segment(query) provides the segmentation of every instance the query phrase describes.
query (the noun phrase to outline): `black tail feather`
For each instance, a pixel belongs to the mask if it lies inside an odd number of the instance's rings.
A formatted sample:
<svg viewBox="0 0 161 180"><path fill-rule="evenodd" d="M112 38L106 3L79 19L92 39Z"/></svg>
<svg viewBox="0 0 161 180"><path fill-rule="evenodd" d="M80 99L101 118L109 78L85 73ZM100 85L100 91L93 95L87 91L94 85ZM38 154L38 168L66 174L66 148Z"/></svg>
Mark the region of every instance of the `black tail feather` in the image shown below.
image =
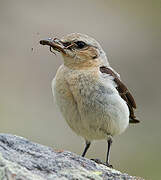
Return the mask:
<svg viewBox="0 0 161 180"><path fill-rule="evenodd" d="M140 123L140 120L136 119L132 118L134 119L130 118L129 121L129 123L134 123L132 124L136 123Z"/></svg>

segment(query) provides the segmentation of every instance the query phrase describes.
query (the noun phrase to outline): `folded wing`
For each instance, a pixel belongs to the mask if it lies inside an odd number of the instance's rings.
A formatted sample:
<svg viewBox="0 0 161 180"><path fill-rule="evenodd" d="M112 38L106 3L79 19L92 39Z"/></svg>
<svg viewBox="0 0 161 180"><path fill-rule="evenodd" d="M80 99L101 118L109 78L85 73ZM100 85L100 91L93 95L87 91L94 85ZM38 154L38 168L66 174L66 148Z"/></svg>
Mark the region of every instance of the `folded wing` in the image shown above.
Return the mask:
<svg viewBox="0 0 161 180"><path fill-rule="evenodd" d="M100 66L100 71L103 73L108 74L114 77L114 80L117 85L116 89L117 89L119 93L122 98L123 99L125 100L128 106L130 114L129 117L129 122L132 123L137 123L141 122L137 119L136 120L136 116L134 114L134 109L136 109L136 105L135 101L133 97L127 88L122 82L116 73L111 69L104 66L102 66L101 68Z"/></svg>

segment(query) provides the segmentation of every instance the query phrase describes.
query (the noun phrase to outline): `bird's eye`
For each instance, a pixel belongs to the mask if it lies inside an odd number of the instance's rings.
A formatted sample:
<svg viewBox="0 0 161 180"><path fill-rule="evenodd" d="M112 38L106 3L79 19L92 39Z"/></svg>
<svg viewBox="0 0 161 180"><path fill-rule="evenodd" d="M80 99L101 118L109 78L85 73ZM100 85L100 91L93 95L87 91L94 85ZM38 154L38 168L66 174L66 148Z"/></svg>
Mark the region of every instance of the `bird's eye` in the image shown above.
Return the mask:
<svg viewBox="0 0 161 180"><path fill-rule="evenodd" d="M77 48L81 49L85 47L86 45L86 43L82 41L76 41L75 43L77 46Z"/></svg>

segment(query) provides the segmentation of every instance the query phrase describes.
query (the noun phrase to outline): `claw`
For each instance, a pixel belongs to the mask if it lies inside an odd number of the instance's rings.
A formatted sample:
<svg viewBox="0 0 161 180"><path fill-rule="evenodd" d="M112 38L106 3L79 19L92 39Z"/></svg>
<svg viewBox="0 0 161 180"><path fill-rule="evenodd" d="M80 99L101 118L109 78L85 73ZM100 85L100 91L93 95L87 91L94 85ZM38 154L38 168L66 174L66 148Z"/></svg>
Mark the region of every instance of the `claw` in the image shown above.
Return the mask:
<svg viewBox="0 0 161 180"><path fill-rule="evenodd" d="M110 168L113 168L113 166L107 163L103 162L99 159L90 159L93 161L97 163L97 164L101 164L106 166Z"/></svg>

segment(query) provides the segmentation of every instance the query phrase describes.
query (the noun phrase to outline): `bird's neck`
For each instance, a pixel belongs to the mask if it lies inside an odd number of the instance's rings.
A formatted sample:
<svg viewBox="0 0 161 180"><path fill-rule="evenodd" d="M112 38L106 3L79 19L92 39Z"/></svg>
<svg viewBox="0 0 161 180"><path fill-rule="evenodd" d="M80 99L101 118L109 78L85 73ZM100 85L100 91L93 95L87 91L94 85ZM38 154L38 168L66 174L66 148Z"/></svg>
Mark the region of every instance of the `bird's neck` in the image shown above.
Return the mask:
<svg viewBox="0 0 161 180"><path fill-rule="evenodd" d="M104 66L108 67L110 66L106 58L105 60L101 58L101 59L99 58L97 59L92 59L88 60L78 61L71 59L64 59L64 65L69 68L71 69L75 69L79 70L80 68L80 70L87 69L100 68L98 67Z"/></svg>

